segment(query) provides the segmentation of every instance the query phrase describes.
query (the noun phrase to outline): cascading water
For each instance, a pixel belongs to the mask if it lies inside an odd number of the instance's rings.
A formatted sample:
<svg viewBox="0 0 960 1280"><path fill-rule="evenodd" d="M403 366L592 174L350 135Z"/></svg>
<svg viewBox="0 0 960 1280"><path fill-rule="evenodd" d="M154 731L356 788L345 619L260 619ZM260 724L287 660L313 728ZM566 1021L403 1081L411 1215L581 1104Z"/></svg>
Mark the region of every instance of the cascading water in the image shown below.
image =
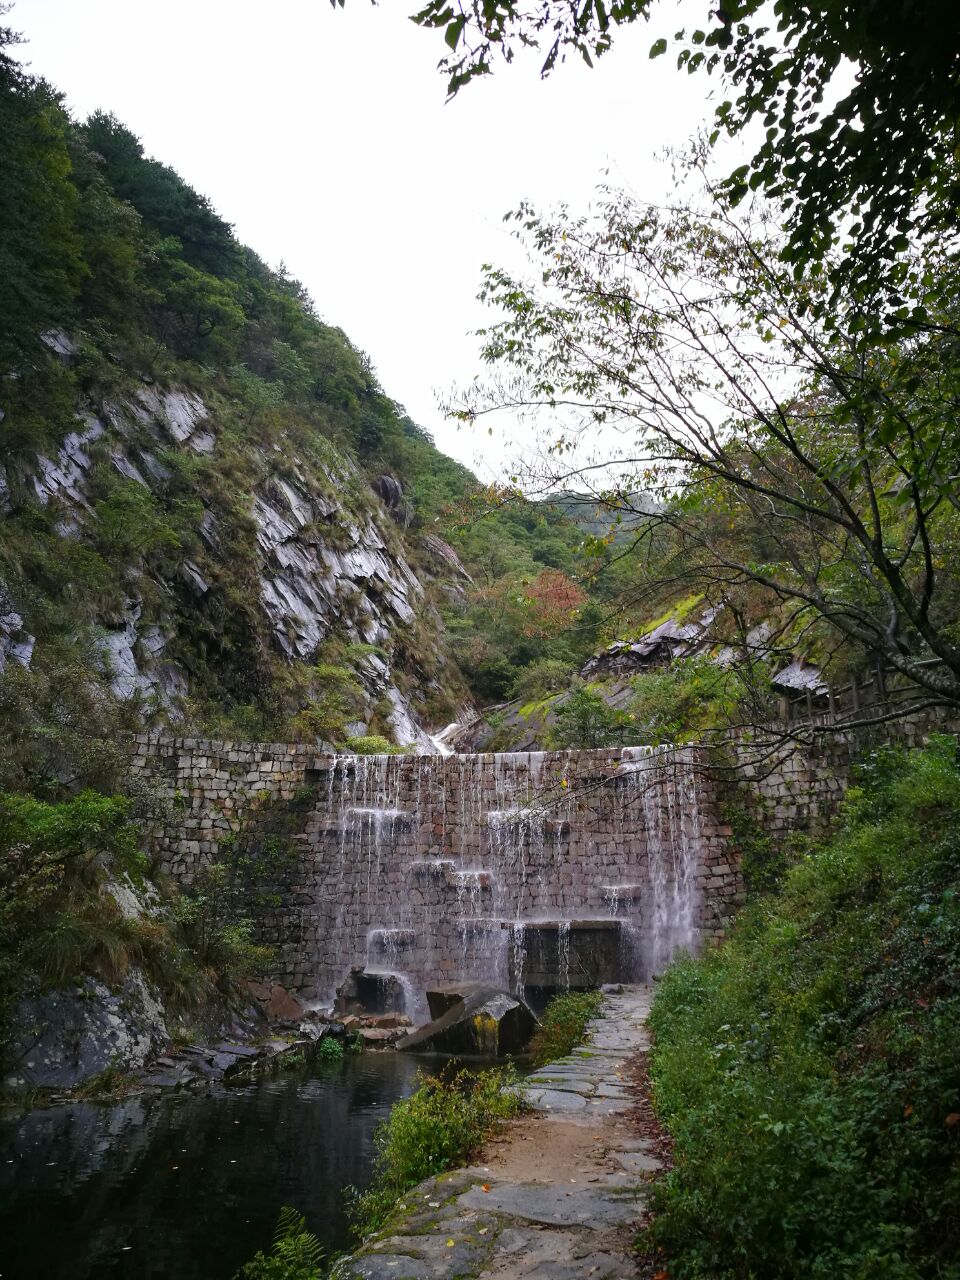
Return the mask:
<svg viewBox="0 0 960 1280"><path fill-rule="evenodd" d="M521 921L515 921L512 926L510 936L511 954L510 958L514 990L523 991L526 963L526 924Z"/></svg>
<svg viewBox="0 0 960 1280"><path fill-rule="evenodd" d="M557 950L559 987L562 992L569 992L570 988L570 921L562 921L558 923L557 938Z"/></svg>
<svg viewBox="0 0 960 1280"><path fill-rule="evenodd" d="M373 928L367 933L366 962L371 969L383 969L398 973L402 972L402 961L416 942L416 933L412 928Z"/></svg>
<svg viewBox="0 0 960 1280"><path fill-rule="evenodd" d="M647 893L641 900L641 942L645 974L650 977L665 968L678 951L696 949L696 873L699 848L699 818L700 800L696 762L691 748L670 748L624 750L625 758L635 760L647 767L636 769L636 775L645 777L640 792L647 843Z"/></svg>
<svg viewBox="0 0 960 1280"><path fill-rule="evenodd" d="M693 749L637 748L610 752L520 753L485 755L336 757L317 786L317 806L305 835L314 856L308 883L304 886L307 950L317 995L328 998L353 963L394 973L419 994L430 984L468 978L520 989L530 982L560 990L616 975L624 979L645 978L660 970L679 949L696 946L701 790Z"/></svg>

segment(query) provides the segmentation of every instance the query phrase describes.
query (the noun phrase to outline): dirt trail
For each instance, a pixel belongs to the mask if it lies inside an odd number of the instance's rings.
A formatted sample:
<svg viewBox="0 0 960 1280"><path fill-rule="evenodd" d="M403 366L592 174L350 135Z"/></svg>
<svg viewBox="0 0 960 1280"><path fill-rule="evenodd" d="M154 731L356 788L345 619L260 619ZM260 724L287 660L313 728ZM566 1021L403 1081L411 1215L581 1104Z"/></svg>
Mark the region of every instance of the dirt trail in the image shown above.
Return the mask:
<svg viewBox="0 0 960 1280"><path fill-rule="evenodd" d="M639 1136L631 1112L637 1102L631 1078L634 1057L648 1047L646 1024L651 992L645 987L628 987L620 994L606 997L602 1013L590 1026L589 1042L565 1059L542 1067L523 1084L531 1112L509 1127L487 1150L484 1164L440 1176L409 1193L407 1216L399 1229L371 1241L337 1274L369 1280L451 1280L455 1277L475 1277L479 1280L636 1280L637 1264L631 1248L636 1227L645 1207L644 1174L660 1168L655 1140Z"/></svg>

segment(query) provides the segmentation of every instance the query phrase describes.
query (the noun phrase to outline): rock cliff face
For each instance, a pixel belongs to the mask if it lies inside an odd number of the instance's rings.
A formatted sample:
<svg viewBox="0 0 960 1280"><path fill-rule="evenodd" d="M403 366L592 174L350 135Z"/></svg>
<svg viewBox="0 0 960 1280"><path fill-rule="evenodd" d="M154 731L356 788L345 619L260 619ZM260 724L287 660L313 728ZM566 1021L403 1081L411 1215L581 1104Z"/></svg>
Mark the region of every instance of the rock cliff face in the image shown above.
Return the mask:
<svg viewBox="0 0 960 1280"><path fill-rule="evenodd" d="M433 703L437 720L463 696L462 680L444 654L431 590L460 591L464 572L445 544L410 531L398 479L380 476L372 485L354 461L319 436L303 449L286 439L260 440L255 429L238 443L236 428L195 392L177 386L136 385L122 393L90 398L56 452L40 453L0 472L0 525L34 509L55 546L96 548L114 572L120 592L84 611L68 642L87 653L91 670L121 703L134 703L146 723L189 725L198 701L256 702L267 684L277 688L289 721L337 674L323 674L324 646L334 640L350 649L348 719L351 733L377 732L423 751L435 751L424 724L426 704ZM0 583L0 672L12 661L28 669L38 654L29 614L39 592L27 569L18 579ZM76 588L95 596L90 583Z"/></svg>

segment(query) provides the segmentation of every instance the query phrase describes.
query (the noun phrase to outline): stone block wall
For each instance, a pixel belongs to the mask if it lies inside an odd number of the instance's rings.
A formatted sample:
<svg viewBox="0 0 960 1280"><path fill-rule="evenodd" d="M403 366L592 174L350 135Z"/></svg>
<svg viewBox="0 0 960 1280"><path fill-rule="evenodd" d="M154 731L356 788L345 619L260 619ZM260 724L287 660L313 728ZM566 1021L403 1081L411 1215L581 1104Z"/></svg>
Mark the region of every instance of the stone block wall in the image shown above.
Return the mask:
<svg viewBox="0 0 960 1280"><path fill-rule="evenodd" d="M306 995L326 1000L355 963L399 973L409 985L414 1006L429 982L477 977L522 985L526 922L616 920L625 976L645 976L663 966L675 949L718 936L743 895L728 828L716 816L713 783L699 751L616 750L492 755L336 757L300 745L224 743L143 734L135 743L134 769L175 803L176 819L156 837L154 852L168 872L185 883L230 842L244 841L248 858L266 857L269 835L283 815L284 840L295 851L292 862L267 866L259 880L255 914L260 938L276 948L278 980Z"/></svg>
<svg viewBox="0 0 960 1280"><path fill-rule="evenodd" d="M870 750L889 743L909 748L919 747L932 733L960 733L960 721L924 712L853 730L834 729L826 721L813 744L790 740L781 733L766 735L761 732L739 735L732 745L733 768L728 772L765 835L781 840L793 832L812 834L824 831L836 816L843 796L850 782L854 765Z"/></svg>
<svg viewBox="0 0 960 1280"><path fill-rule="evenodd" d="M639 749L434 756L333 756L304 745L229 742L141 734L134 742L133 768L174 804L174 820L154 837L154 854L170 874L187 884L200 866L241 845L256 869L251 906L259 937L275 949L278 979L295 990L326 1000L354 964L401 974L415 1000L429 982L481 977L506 985L522 983L526 952L525 923L617 921L623 976L646 976L663 966L675 949L717 940L744 898L738 847L722 818L732 782L758 827L776 841L795 831L817 832L834 817L857 757L881 740L916 745L931 732L956 731L958 726L915 715L865 734L831 730L812 747L755 734L737 739L723 769L702 749L656 750ZM556 980L578 984L570 969Z"/></svg>

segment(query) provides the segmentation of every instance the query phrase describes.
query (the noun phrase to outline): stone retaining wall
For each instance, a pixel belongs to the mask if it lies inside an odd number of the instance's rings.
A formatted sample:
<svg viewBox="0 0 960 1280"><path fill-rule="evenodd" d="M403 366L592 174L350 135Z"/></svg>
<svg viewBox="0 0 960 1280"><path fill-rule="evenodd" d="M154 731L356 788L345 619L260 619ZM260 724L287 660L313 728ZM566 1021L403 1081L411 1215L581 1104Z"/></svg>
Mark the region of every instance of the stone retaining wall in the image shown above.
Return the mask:
<svg viewBox="0 0 960 1280"><path fill-rule="evenodd" d="M524 970L524 921L619 920L625 976L645 976L664 964L673 950L719 935L743 896L728 827L717 818L713 785L696 750L646 752L636 749L491 755L339 757L288 744L246 744L141 734L135 741L134 769L175 803L176 819L156 837L154 853L173 876L188 883L202 864L239 847L257 870L253 899L259 936L278 950L277 978L308 996L327 999L354 963L401 973L417 995L428 982L480 976L505 983ZM558 986L572 976L558 972Z"/></svg>
<svg viewBox="0 0 960 1280"><path fill-rule="evenodd" d="M855 730L832 729L826 720L814 745L788 740L781 732L740 734L733 747L734 775L738 789L765 835L777 839L795 832L814 834L827 828L837 815L839 805L851 778L853 766L871 750L892 743L911 749L920 746L932 733L960 733L960 720L919 713Z"/></svg>

